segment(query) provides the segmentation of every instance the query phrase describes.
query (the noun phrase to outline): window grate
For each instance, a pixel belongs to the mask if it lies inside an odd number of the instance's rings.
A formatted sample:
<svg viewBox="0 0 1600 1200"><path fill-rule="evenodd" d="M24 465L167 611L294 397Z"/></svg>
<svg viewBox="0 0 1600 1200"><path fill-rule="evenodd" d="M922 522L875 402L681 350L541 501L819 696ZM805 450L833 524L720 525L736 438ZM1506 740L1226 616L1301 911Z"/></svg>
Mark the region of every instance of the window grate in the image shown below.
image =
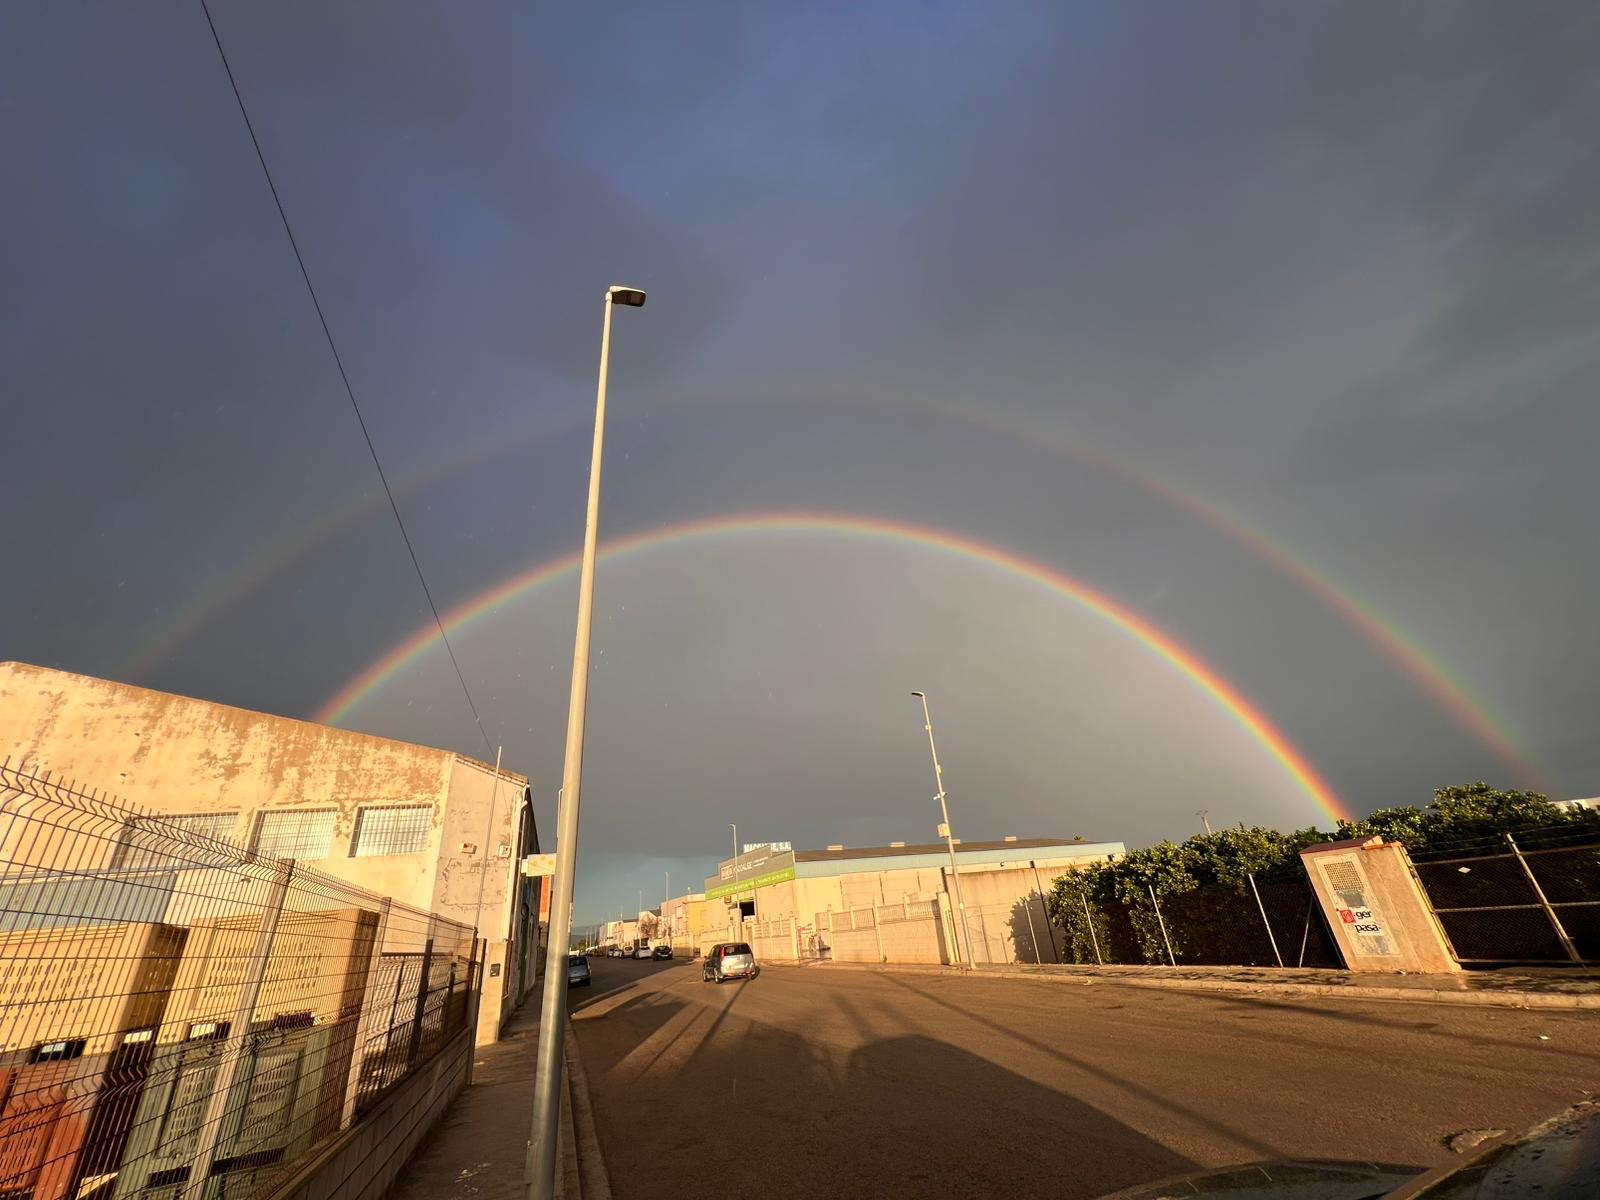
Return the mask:
<svg viewBox="0 0 1600 1200"><path fill-rule="evenodd" d="M178 865L187 857L183 852L182 843L173 835L178 832L191 832L208 839L225 840L231 836L238 815L237 811L213 813L195 813L133 818L126 822L113 853L111 865L113 869L137 869Z"/></svg>
<svg viewBox="0 0 1600 1200"><path fill-rule="evenodd" d="M358 810L351 850L351 857L385 856L418 853L427 850L432 824L432 808L425 806L369 806Z"/></svg>
<svg viewBox="0 0 1600 1200"><path fill-rule="evenodd" d="M308 811L283 811L262 813L257 822L252 849L258 854L274 858L317 859L327 858L331 844L336 812L329 809Z"/></svg>

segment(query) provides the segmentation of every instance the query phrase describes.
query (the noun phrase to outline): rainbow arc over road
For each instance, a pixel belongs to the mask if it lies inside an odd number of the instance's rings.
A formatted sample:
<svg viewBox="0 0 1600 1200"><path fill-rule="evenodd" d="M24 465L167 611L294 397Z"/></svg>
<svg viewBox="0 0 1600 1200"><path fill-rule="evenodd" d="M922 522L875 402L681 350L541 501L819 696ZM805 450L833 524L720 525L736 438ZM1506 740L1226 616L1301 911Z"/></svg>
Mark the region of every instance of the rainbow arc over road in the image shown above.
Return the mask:
<svg viewBox="0 0 1600 1200"><path fill-rule="evenodd" d="M914 546L985 566L1045 588L1091 612L1164 659L1223 710L1273 756L1295 783L1333 820L1348 819L1348 810L1303 754L1248 698L1198 655L1121 603L1050 566L1007 549L956 533L894 520L860 515L805 511L740 513L678 523L605 541L599 546L602 563L666 546L735 537L799 534L883 541ZM437 630L431 622L394 645L327 700L311 719L325 723L340 723L395 675L439 643ZM491 615L504 604L526 596L577 569L578 555L574 553L547 560L503 579L447 612L441 620L452 635Z"/></svg>
<svg viewBox="0 0 1600 1200"><path fill-rule="evenodd" d="M1369 603L1336 583L1329 573L1298 549L1270 536L1165 477L1058 432L1040 429L994 405L923 406L891 400L855 398L846 407L949 421L1061 454L1105 477L1145 492L1212 529L1287 576L1365 638L1499 760L1511 777L1539 787L1542 774L1511 726L1444 661ZM387 509L380 491L296 525L268 545L257 547L243 563L199 589L136 648L122 668L124 676L138 678L174 652L194 631L307 555L335 541ZM587 434L587 409L570 420L499 433L439 457L396 488L406 495L474 470L489 462L575 431ZM679 401L671 407L716 409L726 401Z"/></svg>

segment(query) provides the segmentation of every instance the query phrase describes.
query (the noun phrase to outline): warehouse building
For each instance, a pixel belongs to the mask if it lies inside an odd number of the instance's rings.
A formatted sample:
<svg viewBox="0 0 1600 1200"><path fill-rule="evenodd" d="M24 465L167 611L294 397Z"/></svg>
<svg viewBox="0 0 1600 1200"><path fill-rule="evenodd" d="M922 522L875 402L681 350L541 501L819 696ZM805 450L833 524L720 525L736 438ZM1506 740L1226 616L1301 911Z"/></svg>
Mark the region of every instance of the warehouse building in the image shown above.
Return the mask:
<svg viewBox="0 0 1600 1200"><path fill-rule="evenodd" d="M48 773L158 816L162 825L235 842L265 857L291 859L406 905L475 927L486 943L478 1042L496 1041L502 1023L533 987L547 901L545 881L522 877L517 864L540 849L527 779L460 754L41 667L0 662L0 759L31 773ZM83 872L132 870L153 864L137 819L101 845L98 861L77 864ZM95 883L92 893L103 906L109 884ZM412 950L385 944L383 951Z"/></svg>
<svg viewBox="0 0 1600 1200"><path fill-rule="evenodd" d="M1120 857L1126 850L1121 842L1006 837L998 841L955 843L958 874L952 878L949 848L941 844L848 848L835 844L820 850L791 850L786 843L757 845L719 864L718 875L706 880L705 899L725 905L727 918L719 925L708 913L702 944L726 938L750 941L759 959L877 962L952 963L1062 962L1061 932L1052 928L1044 905L1055 878L1064 872Z"/></svg>

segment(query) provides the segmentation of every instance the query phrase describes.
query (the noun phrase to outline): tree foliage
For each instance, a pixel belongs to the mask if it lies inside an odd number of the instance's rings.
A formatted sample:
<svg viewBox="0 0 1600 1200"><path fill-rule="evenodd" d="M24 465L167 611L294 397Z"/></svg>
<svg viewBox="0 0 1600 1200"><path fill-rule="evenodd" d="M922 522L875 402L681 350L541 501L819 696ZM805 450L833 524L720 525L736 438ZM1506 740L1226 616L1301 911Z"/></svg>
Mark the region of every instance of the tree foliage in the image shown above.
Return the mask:
<svg viewBox="0 0 1600 1200"><path fill-rule="evenodd" d="M1340 822L1340 837L1363 838L1375 835L1403 843L1411 854L1488 851L1504 846L1504 835L1510 833L1526 848L1563 842L1587 832L1600 836L1600 812L1586 809L1574 811L1558 809L1542 793L1497 789L1482 781L1437 789L1432 802L1423 809L1410 806L1380 809L1356 822Z"/></svg>

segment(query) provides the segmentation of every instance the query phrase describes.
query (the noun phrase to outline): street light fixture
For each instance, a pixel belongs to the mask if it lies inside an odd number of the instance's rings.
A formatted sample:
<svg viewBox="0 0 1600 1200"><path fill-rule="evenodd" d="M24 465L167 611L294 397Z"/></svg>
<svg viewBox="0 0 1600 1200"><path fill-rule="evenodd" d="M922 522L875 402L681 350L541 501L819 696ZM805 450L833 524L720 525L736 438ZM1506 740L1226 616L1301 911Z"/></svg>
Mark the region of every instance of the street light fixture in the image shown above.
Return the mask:
<svg viewBox="0 0 1600 1200"><path fill-rule="evenodd" d="M921 700L936 778L936 783L943 821L941 831L946 840L951 862L951 877L961 920L962 933L966 946L966 965L970 970L974 964L972 943L965 905L961 891L958 866L942 777L942 770L937 755L927 697L922 691L912 691L912 695Z"/></svg>
<svg viewBox="0 0 1600 1200"><path fill-rule="evenodd" d="M732 831L733 873L733 900L739 914L735 927L735 934L742 929L742 908L740 904L738 892L739 848L736 823L730 822L729 824Z"/></svg>
<svg viewBox="0 0 1600 1200"><path fill-rule="evenodd" d="M613 284L605 296L591 463L580 574L578 607L562 785L562 801L558 812L557 854L550 918L551 929L568 930L570 925L578 833L600 495L612 310L617 304L637 308L645 305L645 291ZM548 941L535 1080L534 1112L525 1173L528 1200L551 1200L555 1192L556 1146L563 1053L563 1022L567 989L566 948L554 936Z"/></svg>

